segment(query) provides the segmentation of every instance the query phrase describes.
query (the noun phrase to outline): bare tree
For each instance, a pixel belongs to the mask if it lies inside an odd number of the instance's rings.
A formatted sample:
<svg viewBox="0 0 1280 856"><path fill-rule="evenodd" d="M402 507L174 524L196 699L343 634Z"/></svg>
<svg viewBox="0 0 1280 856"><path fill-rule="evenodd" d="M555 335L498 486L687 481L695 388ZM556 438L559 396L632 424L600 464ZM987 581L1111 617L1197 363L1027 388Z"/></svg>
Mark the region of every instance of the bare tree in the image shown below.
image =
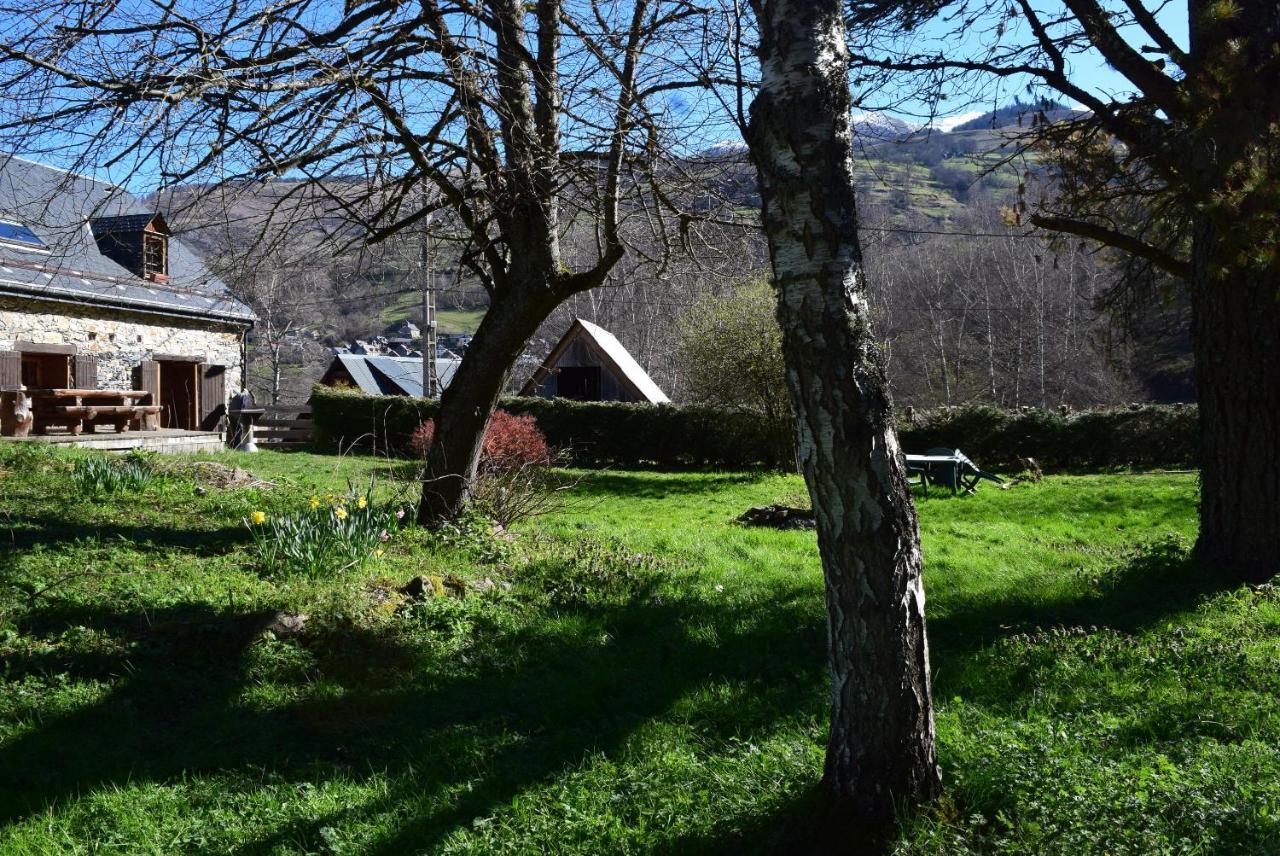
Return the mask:
<svg viewBox="0 0 1280 856"><path fill-rule="evenodd" d="M860 823L883 825L892 822L896 802L929 799L939 793L941 780L936 756L918 524L893 424L886 380L873 336L855 210L848 68L841 0L755 0L752 5L759 28L760 88L751 106L750 149L760 177L764 224L769 243L788 380L796 420L799 457L814 507L827 590L830 668L832 676L831 725L823 784L828 795Z"/></svg>

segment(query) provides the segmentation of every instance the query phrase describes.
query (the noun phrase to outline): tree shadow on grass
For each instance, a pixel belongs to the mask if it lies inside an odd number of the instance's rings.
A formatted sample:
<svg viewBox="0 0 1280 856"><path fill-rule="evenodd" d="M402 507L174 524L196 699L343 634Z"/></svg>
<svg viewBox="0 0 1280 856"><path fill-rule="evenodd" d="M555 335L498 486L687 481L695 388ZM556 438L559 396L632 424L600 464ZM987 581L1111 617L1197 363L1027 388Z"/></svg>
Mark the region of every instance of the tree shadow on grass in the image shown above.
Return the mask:
<svg viewBox="0 0 1280 856"><path fill-rule="evenodd" d="M980 602L950 603L945 615L929 618L930 643L945 655L972 651L1002 637L1055 626L1107 627L1122 632L1138 632L1165 619L1170 615L1193 608L1209 596L1237 585L1224 575L1197 562L1181 545L1170 540L1140 546L1105 570L1088 576L1081 572L1075 594L1055 600L1046 600L1033 591L1011 587L1000 597L988 597Z"/></svg>
<svg viewBox="0 0 1280 856"><path fill-rule="evenodd" d="M6 546L12 551L26 550L36 546L55 547L60 544L82 542L87 538L95 538L105 543L121 541L137 545L180 550L196 556L222 555L248 541L244 526L222 526L204 529L181 526L133 525L96 521L79 521L50 514L17 515L9 521L11 538Z"/></svg>
<svg viewBox="0 0 1280 856"><path fill-rule="evenodd" d="M99 788L255 768L287 781L369 777L375 770L388 778L385 794L332 815L269 828L245 849L265 852L284 842L322 846L321 828L347 817L378 813L410 815L379 848L385 854L429 849L452 832L506 804L528 785L549 779L593 752L615 753L641 723L661 715L686 694L710 682L729 681L744 686L743 702L702 725L715 738L747 736L798 710L821 710L824 671L822 615L800 596L765 611L692 599L561 608L552 626L507 632L485 641L485 651L518 652L512 659L440 662L393 632L348 626L306 634L299 640L311 658L308 677L326 688L298 699L270 705L246 703L243 695L255 687L253 647L260 642L268 614L240 614L193 603L137 615L51 604L22 620L24 632L42 635L56 650L62 631L83 627L116 639L115 654L51 653L13 658L8 673L111 675L113 688L99 701L45 721L0 747L0 825L19 821ZM710 623L719 631L710 641L690 628Z"/></svg>
<svg viewBox="0 0 1280 856"><path fill-rule="evenodd" d="M588 473L575 489L575 495L584 498L613 498L663 499L681 496L716 495L728 488L754 484L767 474L750 472L677 474L669 472L656 472L631 471L625 472L597 471Z"/></svg>
<svg viewBox="0 0 1280 856"><path fill-rule="evenodd" d="M851 822L847 812L842 812L824 799L819 784L815 782L798 794L776 806L773 810L753 817L747 822L730 828L720 825L705 833L681 836L656 848L657 853L673 856L739 856L747 853L774 856L883 856L892 846L893 830L891 826L880 826L874 829L861 828Z"/></svg>

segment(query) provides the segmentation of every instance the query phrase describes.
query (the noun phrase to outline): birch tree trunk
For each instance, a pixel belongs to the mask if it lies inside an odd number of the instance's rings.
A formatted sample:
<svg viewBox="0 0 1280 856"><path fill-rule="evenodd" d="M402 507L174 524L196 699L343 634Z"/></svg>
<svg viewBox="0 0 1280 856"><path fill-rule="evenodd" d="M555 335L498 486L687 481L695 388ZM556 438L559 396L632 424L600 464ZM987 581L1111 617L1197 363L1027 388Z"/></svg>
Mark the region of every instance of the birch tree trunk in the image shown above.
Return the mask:
<svg viewBox="0 0 1280 856"><path fill-rule="evenodd" d="M759 177L790 391L795 411L799 457L816 514L828 609L831 722L823 785L841 816L858 824L886 825L893 820L895 803L931 799L939 790L917 520L891 416L885 376L870 328L870 306L863 275L854 199L848 60L840 0L756 0L754 6L760 29L761 86L751 109L750 149Z"/></svg>

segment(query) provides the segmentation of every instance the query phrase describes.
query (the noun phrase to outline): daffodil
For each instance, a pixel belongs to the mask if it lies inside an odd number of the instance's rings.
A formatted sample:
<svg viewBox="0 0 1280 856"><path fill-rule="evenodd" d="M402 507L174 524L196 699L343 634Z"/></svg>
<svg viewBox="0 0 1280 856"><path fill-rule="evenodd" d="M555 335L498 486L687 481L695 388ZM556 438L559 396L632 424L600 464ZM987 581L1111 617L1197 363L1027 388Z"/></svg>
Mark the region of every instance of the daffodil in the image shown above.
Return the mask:
<svg viewBox="0 0 1280 856"><path fill-rule="evenodd" d="M385 551L382 549L375 549L375 557L380 558L384 555Z"/></svg>
<svg viewBox="0 0 1280 856"><path fill-rule="evenodd" d="M342 507L340 506L335 509L335 515L337 519L341 520L345 519L348 515L347 511Z"/></svg>
<svg viewBox="0 0 1280 856"><path fill-rule="evenodd" d="M256 510L250 513L250 520L253 525L260 525L266 522L267 516L264 511Z"/></svg>
<svg viewBox="0 0 1280 856"><path fill-rule="evenodd" d="M357 502L357 506L359 509L363 509L367 507L368 503L366 496L360 496Z"/></svg>
<svg viewBox="0 0 1280 856"><path fill-rule="evenodd" d="M321 503L319 496L313 495L310 500L310 505L312 510L317 510Z"/></svg>
<svg viewBox="0 0 1280 856"><path fill-rule="evenodd" d="M328 504L332 505L334 501L334 495L330 493L325 495L325 500Z"/></svg>

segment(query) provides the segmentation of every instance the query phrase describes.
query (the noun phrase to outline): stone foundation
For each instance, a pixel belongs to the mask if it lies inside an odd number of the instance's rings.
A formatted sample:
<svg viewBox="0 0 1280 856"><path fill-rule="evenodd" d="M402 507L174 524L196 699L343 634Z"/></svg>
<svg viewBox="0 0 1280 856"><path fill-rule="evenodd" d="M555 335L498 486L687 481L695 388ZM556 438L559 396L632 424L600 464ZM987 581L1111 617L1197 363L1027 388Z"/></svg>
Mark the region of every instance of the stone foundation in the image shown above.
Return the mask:
<svg viewBox="0 0 1280 856"><path fill-rule="evenodd" d="M226 366L225 389L229 396L243 388L242 328L236 325L168 317L85 306L5 297L0 299L0 351L13 350L15 341L76 346L77 353L95 354L98 358L98 388L133 388L133 369L144 360L154 359L157 354L191 356L206 363Z"/></svg>

